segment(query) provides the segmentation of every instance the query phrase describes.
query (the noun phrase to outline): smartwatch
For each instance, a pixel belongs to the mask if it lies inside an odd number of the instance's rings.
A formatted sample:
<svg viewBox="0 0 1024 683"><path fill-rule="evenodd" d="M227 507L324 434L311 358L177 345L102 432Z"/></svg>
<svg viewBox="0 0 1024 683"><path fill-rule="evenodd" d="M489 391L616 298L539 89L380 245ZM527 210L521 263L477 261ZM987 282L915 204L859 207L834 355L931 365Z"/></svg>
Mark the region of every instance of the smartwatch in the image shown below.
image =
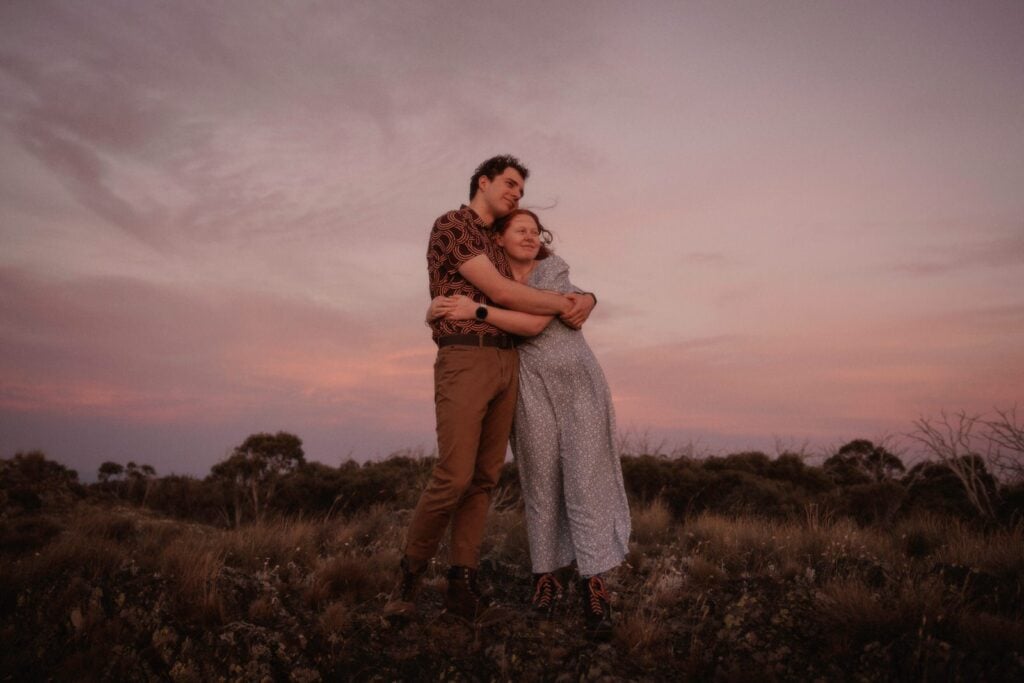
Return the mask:
<svg viewBox="0 0 1024 683"><path fill-rule="evenodd" d="M475 311L475 315L476 319L481 320L486 320L488 312L488 308L484 305L480 305Z"/></svg>

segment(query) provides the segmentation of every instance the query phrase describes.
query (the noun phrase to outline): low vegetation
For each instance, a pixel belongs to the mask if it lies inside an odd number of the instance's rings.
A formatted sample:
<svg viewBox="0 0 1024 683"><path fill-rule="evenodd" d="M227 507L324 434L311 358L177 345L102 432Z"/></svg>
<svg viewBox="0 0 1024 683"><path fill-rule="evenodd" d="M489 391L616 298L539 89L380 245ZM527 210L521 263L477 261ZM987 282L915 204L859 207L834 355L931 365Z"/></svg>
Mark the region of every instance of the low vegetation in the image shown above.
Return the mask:
<svg viewBox="0 0 1024 683"><path fill-rule="evenodd" d="M392 623L380 617L410 513L433 461L420 453L403 453L382 462L331 467L305 461L298 438L254 434L207 478L159 477L147 466L105 464L96 484L82 485L75 473L35 452L0 461L0 673L10 680L422 680L1020 680L1024 675L1024 540L1018 482L988 474L973 480L986 495L971 494L948 463L929 459L909 468L887 448L862 440L848 443L814 465L798 454L743 453L702 458L639 453L622 458L634 528L628 561L609 577L618 621L610 644L584 640L574 592L551 622L535 622L525 609L530 583L528 549L514 465L508 465L496 496L482 553L482 575L500 601L523 608L511 621L476 630L442 613L443 564L430 565L418 619Z"/></svg>

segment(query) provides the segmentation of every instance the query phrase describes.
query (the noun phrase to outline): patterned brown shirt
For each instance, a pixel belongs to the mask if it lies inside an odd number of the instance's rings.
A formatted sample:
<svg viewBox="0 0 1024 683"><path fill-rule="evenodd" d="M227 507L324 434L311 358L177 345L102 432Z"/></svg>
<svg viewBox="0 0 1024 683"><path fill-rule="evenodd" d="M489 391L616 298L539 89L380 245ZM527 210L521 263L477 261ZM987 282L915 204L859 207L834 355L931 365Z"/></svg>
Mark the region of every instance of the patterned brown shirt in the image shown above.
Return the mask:
<svg viewBox="0 0 1024 683"><path fill-rule="evenodd" d="M461 265L470 259L481 254L486 254L500 274L511 279L512 273L504 252L496 246L491 237L491 230L469 206L462 205L460 209L446 213L436 220L432 229L428 245L427 260L430 296L463 294L481 303L491 303L483 293L461 275L458 270ZM450 321L442 319L431 323L433 339L452 334L474 334L495 336L504 334L491 324L474 319Z"/></svg>

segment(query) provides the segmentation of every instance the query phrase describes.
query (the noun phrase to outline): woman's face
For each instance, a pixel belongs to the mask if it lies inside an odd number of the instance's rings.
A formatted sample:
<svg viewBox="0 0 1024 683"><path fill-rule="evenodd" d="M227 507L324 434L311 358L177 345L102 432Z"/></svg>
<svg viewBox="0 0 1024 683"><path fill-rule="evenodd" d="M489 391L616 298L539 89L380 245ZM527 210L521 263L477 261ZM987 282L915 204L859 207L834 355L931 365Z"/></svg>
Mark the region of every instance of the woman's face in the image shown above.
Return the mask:
<svg viewBox="0 0 1024 683"><path fill-rule="evenodd" d="M540 249L540 230L533 218L526 214L518 214L512 218L504 232L496 237L496 243L503 248L512 260L521 261L531 261L535 259Z"/></svg>

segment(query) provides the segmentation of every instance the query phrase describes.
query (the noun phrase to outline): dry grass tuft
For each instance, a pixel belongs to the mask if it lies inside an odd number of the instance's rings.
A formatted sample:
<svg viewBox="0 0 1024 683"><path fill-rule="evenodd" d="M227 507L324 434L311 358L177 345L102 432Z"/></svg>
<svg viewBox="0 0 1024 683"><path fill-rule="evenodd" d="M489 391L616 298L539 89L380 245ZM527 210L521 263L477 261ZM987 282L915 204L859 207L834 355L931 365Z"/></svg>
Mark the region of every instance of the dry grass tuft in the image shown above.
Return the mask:
<svg viewBox="0 0 1024 683"><path fill-rule="evenodd" d="M700 556L694 556L688 559L686 566L686 572L691 581L699 586L706 587L717 583L726 578L726 573L720 566Z"/></svg>
<svg viewBox="0 0 1024 683"><path fill-rule="evenodd" d="M292 562L301 567L308 568L313 565L321 549L323 524L303 519L286 519L267 522L260 522L224 532L214 541L217 551L224 556L227 563L246 571L257 571L263 567L285 565Z"/></svg>
<svg viewBox="0 0 1024 683"><path fill-rule="evenodd" d="M271 624L274 622L279 610L274 598L268 595L260 595L249 604L247 611L248 619L252 622L258 624Z"/></svg>
<svg viewBox="0 0 1024 683"><path fill-rule="evenodd" d="M137 531L137 524L135 519L131 516L115 509L93 508L84 511L73 518L70 528L75 533L94 538L102 538L114 541L124 542L132 540L135 536Z"/></svg>
<svg viewBox="0 0 1024 683"><path fill-rule="evenodd" d="M632 656L644 658L656 656L666 643L669 635L668 629L659 615L657 610L650 607L641 606L637 608L627 610L622 613L614 629L613 642Z"/></svg>
<svg viewBox="0 0 1024 683"><path fill-rule="evenodd" d="M915 581L908 578L890 590L875 592L862 581L855 578L838 578L826 582L817 595L820 616L834 642L852 644L874 641L885 642L905 633L924 629L926 625L940 623L959 611L963 605L945 591L941 582L933 578Z"/></svg>
<svg viewBox="0 0 1024 683"><path fill-rule="evenodd" d="M817 596L820 617L828 626L839 641L848 636L860 642L866 638L887 638L895 630L897 615L889 608L883 605L880 598L863 583L852 579L833 579L824 584Z"/></svg>
<svg viewBox="0 0 1024 683"><path fill-rule="evenodd" d="M343 544L347 541L350 547L358 547L370 551L402 547L408 512L394 510L382 504L375 504L367 510L352 517L339 532L339 539Z"/></svg>
<svg viewBox="0 0 1024 683"><path fill-rule="evenodd" d="M960 565L1004 577L1024 577L1024 525L1019 524L1009 529L1000 529L984 533L973 531L960 524L953 524L948 528L943 546L934 556L935 560L949 564Z"/></svg>
<svg viewBox="0 0 1024 683"><path fill-rule="evenodd" d="M635 506L631 512L632 532L634 541L641 546L657 546L669 541L674 523L673 516L667 505L660 497L656 497L648 503Z"/></svg>
<svg viewBox="0 0 1024 683"><path fill-rule="evenodd" d="M399 562L399 555L396 550L381 552L369 557L341 555L321 560L311 576L306 592L306 599L313 606L318 607L329 601L343 601L349 604L364 602L375 598L390 588Z"/></svg>
<svg viewBox="0 0 1024 683"><path fill-rule="evenodd" d="M323 632L329 635L340 635L349 629L351 623L348 606L341 602L335 602L328 605L323 611L320 617L320 625Z"/></svg>
<svg viewBox="0 0 1024 683"><path fill-rule="evenodd" d="M224 622L226 609L218 588L218 579L224 567L224 555L208 547L202 547L186 536L175 540L162 551L156 560L161 571L176 587L177 606L185 617L206 624Z"/></svg>
<svg viewBox="0 0 1024 683"><path fill-rule="evenodd" d="M776 566L779 560L778 524L769 520L757 518L734 519L709 515L704 515L687 524L681 531L680 536L684 551L694 556L699 556L723 569L731 575L761 573L768 570L769 565Z"/></svg>

